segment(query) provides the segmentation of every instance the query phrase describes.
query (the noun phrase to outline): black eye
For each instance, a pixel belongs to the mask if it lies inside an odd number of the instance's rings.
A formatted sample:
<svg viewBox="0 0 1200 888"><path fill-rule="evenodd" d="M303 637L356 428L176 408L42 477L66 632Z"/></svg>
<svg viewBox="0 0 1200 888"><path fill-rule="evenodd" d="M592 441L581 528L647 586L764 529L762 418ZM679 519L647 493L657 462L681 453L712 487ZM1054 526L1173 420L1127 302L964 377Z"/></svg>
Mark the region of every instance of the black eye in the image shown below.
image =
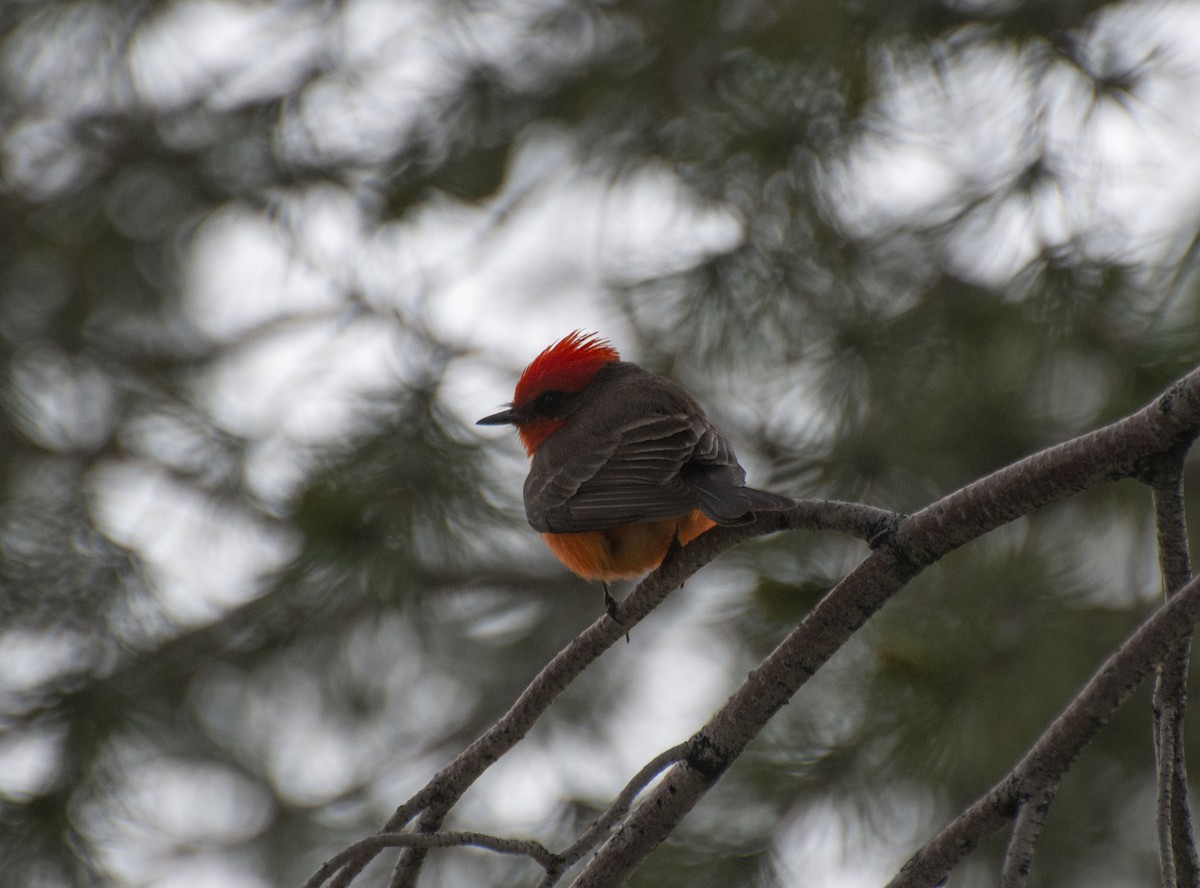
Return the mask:
<svg viewBox="0 0 1200 888"><path fill-rule="evenodd" d="M552 416L561 409L567 398L567 392L552 390L541 393L535 398L531 406L534 414Z"/></svg>

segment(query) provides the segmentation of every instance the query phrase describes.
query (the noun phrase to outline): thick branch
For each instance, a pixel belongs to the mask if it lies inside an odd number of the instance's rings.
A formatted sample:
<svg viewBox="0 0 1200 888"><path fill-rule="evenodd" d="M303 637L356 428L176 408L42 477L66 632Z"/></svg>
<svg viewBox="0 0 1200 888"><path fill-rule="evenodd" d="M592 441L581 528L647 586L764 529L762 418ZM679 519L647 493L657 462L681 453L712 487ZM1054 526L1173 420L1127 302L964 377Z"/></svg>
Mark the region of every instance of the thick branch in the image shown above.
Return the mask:
<svg viewBox="0 0 1200 888"><path fill-rule="evenodd" d="M426 803L417 828L421 831L439 830L446 813L481 773L522 738L545 710L582 670L652 611L695 572L732 547L760 535L785 529L834 530L871 541L898 517L883 510L857 504L826 501L802 501L786 512L764 514L753 523L733 528L716 527L670 557L617 606L614 619L601 617L557 655L518 699L510 711L425 788L435 790L435 797ZM409 849L402 855L391 884L392 888L415 888L425 849ZM385 826L384 831L400 829L403 807Z"/></svg>
<svg viewBox="0 0 1200 888"><path fill-rule="evenodd" d="M740 527L712 529L669 558L617 606L618 623L604 614L575 638L547 664L503 716L395 812L379 834L396 833L420 814L417 830L428 833L439 829L447 813L482 773L523 738L553 701L582 671L622 637L695 572L727 550L751 538L785 529L841 532L870 542L899 520L894 513L862 505L829 501L800 501L791 511L762 515L758 521ZM305 884L305 888L315 888L328 882L335 887L348 885L380 851L393 845L360 843L359 853L329 860ZM402 856L393 885L414 885L425 849L412 847Z"/></svg>
<svg viewBox="0 0 1200 888"><path fill-rule="evenodd" d="M668 835L765 724L807 680L886 600L921 570L950 551L1015 518L1103 481L1142 475L1168 453L1184 453L1200 429L1200 369L1174 384L1161 398L1131 417L1033 456L974 483L902 521L882 510L842 503L803 502L790 512L764 516L744 527L714 529L673 554L616 609L615 620L603 617L585 630L539 674L506 715L396 812L380 835L394 834L418 815L417 833L436 832L448 811L484 770L521 740L557 695L585 668L699 568L739 542L764 533L786 529L840 530L871 541L874 552L830 592L687 744L686 757L667 773L577 878L576 885L604 886L619 883ZM1025 777L1036 777L1050 765L1065 767L1100 724L1075 715L1075 705L1046 734L1051 745L1022 762ZM348 885L384 844L360 843L359 852L330 861L308 884ZM1022 787L1014 784L1002 798L1007 808L999 814L985 798L955 823L970 836L981 821L1012 818L1025 795L1011 794ZM412 848L403 854L392 884L414 886L424 852ZM1187 608L1195 605L1194 584L1163 607L1163 621L1193 620ZM1101 700L1112 698L1112 685L1131 674L1112 675L1107 669L1098 678ZM1055 781L1033 780L1033 787L1051 787ZM1074 749L1067 758L1055 754L1065 747Z"/></svg>
<svg viewBox="0 0 1200 888"><path fill-rule="evenodd" d="M1153 403L1129 418L1034 455L968 486L901 522L893 538L875 551L831 591L692 738L692 756L671 771L581 873L573 885L595 888L620 883L677 825L764 725L866 620L919 571L953 549L1013 519L1103 481L1137 475L1146 464L1193 441L1200 427L1200 373L1199 369L1178 382Z"/></svg>

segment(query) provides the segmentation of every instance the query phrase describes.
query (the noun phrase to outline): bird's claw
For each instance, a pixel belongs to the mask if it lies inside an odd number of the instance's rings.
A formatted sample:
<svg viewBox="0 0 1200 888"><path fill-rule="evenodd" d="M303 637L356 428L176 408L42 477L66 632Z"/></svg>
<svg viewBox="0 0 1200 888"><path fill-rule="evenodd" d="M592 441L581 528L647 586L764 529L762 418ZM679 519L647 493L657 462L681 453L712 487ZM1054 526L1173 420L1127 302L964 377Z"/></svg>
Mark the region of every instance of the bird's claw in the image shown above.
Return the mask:
<svg viewBox="0 0 1200 888"><path fill-rule="evenodd" d="M678 527L676 527L663 559L664 562L674 557L683 547L680 540Z"/></svg>
<svg viewBox="0 0 1200 888"><path fill-rule="evenodd" d="M617 602L612 596L606 583L602 583L603 588L605 609L608 616L618 623L621 622L617 615Z"/></svg>

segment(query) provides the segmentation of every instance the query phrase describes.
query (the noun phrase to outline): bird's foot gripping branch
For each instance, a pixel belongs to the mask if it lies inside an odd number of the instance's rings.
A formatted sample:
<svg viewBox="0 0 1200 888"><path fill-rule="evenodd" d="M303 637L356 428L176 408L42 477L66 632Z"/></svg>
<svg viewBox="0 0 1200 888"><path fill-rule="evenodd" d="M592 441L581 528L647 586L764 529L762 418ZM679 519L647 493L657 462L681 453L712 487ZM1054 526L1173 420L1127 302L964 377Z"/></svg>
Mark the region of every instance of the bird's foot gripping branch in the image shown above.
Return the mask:
<svg viewBox="0 0 1200 888"><path fill-rule="evenodd" d="M714 526L736 526L752 522L756 514L785 510L795 505L793 499L749 487L732 446L708 419L698 402L678 384L621 359L608 342L576 331L543 351L522 371L510 408L478 420L481 425L512 424L532 462L523 490L527 518L559 560L580 577L605 582L639 577L660 565L673 545L685 545Z"/></svg>
<svg viewBox="0 0 1200 888"><path fill-rule="evenodd" d="M894 888L938 885L985 837L1012 824L1003 884L1026 885L1043 819L1079 752L1102 730L1149 672L1158 671L1153 736L1159 785L1159 857L1166 885L1196 884L1197 858L1189 814L1182 747L1187 640L1200 618L1200 581L1190 579L1181 482L1184 460L1200 431L1200 368L1143 409L1115 423L1040 452L982 478L906 517L851 502L802 501L700 534L646 578L620 606L621 624L602 616L582 631L543 668L506 713L397 811L379 833L360 841L325 864L306 886L348 886L384 848L403 847L390 884L415 887L428 850L463 844L526 857L540 869L540 886L553 886L570 876L576 887L618 885L673 831L769 721L872 614L926 567L1001 525L1097 485L1129 477L1152 487L1165 600L1096 670L1085 686L993 787L914 854L890 883ZM598 819L567 847L555 852L536 842L441 829L447 815L482 772L518 743L570 682L695 571L735 545L768 532L799 530L848 534L870 542L872 549L759 664L689 740L658 755L634 775Z"/></svg>

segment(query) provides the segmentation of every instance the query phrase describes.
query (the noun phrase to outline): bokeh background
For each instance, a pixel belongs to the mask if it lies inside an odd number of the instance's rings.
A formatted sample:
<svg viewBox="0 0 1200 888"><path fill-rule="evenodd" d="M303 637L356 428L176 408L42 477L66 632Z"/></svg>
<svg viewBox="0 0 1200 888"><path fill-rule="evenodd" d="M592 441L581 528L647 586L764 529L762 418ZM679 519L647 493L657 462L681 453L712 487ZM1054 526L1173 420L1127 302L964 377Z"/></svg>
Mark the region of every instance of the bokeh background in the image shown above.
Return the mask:
<svg viewBox="0 0 1200 888"><path fill-rule="evenodd" d="M430 0L87 2L12 0L0 6L0 853L9 886L294 887L331 854L368 833L499 714L552 653L601 612L600 592L559 568L525 524L519 498L525 463L512 433L471 425L508 399L519 368L543 346L576 328L601 331L628 357L686 384L736 445L757 486L912 510L1010 461L1131 412L1200 359L1200 3L1013 0L639 0ZM1148 491L1128 481L1040 512L948 557L904 591L798 695L633 882L634 886L863 886L881 883L926 836L999 777L1158 598ZM462 802L450 825L565 844L647 758L687 736L865 549L857 542L798 533L750 544L711 565L588 672ZM1151 723L1144 691L1082 756L1054 803L1034 872L1038 886L1155 884ZM533 885L534 867L478 851L434 853L426 881L439 886ZM1000 840L975 854L954 884L995 884Z"/></svg>

